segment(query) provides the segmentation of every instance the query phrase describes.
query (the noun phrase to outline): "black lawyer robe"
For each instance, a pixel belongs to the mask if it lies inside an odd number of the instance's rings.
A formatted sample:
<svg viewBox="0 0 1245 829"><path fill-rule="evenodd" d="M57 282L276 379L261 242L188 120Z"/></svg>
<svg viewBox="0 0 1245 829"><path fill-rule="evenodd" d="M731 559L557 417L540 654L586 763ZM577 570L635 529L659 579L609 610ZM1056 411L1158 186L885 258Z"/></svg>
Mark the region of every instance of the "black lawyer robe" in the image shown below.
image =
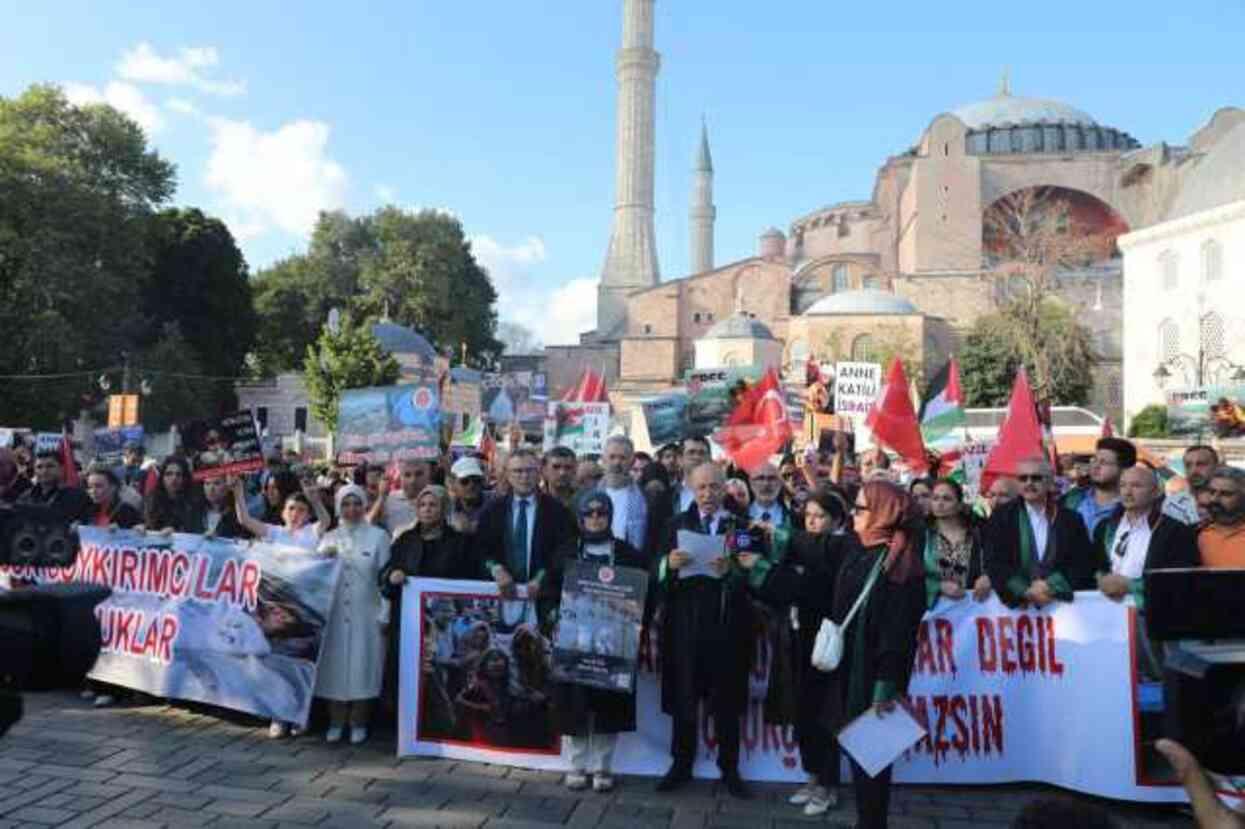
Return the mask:
<svg viewBox="0 0 1245 829"><path fill-rule="evenodd" d="M1055 507L1049 531L1049 552L1044 560L1038 561L1040 553L1034 549L1031 570L1026 571L1021 542L1021 522L1029 522L1024 499L1017 498L994 512L983 530L983 541L986 571L999 598L1007 607L1015 607L1025 602L1024 591L1035 577L1046 579L1055 598L1071 602L1074 591L1094 588L1095 556L1084 522L1079 514L1061 506Z"/></svg>

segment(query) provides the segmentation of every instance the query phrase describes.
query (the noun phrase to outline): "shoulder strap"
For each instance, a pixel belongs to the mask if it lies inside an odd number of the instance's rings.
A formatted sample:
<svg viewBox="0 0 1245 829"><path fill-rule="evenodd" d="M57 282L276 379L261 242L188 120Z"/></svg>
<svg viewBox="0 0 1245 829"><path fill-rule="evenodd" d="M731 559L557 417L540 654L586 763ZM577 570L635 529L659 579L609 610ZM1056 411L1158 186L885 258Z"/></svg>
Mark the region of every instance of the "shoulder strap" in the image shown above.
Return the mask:
<svg viewBox="0 0 1245 829"><path fill-rule="evenodd" d="M868 598L882 568L882 564L885 557L880 554L861 592L858 596L841 624L842 629L847 628L862 605Z"/></svg>

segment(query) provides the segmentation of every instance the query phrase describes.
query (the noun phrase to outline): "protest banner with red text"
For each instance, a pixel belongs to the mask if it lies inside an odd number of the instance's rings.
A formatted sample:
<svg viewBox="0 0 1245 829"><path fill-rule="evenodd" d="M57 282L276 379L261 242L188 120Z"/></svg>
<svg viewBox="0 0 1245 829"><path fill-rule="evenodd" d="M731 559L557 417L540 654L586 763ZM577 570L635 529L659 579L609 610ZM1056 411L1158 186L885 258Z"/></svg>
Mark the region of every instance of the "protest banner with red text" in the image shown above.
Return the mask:
<svg viewBox="0 0 1245 829"><path fill-rule="evenodd" d="M309 713L319 656L341 566L337 559L294 547L183 534L168 536L82 527L79 557L70 568L1 568L7 578L24 583L82 582L110 587L113 595L95 608L104 644L89 678L167 698L191 700L289 722L304 723Z"/></svg>

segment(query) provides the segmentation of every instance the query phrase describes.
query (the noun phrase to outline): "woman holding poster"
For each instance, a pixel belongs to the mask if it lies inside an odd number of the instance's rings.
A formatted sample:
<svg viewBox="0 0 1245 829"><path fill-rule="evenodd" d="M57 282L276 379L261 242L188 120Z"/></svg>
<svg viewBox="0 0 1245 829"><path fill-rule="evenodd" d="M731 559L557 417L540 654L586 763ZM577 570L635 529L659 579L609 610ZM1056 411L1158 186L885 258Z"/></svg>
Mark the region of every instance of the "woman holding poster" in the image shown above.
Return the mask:
<svg viewBox="0 0 1245 829"><path fill-rule="evenodd" d="M924 569L918 548L921 538L920 518L909 495L891 482L874 479L863 485L855 501L853 525L861 544L847 550L835 583L831 619L841 625L858 596L865 595L864 603L843 633L843 660L834 673L822 720L833 733L875 706L882 712L894 708L896 701L906 693L914 662L918 629L925 610ZM858 825L870 829L886 827L892 766L871 777L853 760L852 765Z"/></svg>
<svg viewBox="0 0 1245 829"><path fill-rule="evenodd" d="M567 682L554 684L553 709L561 731L568 739L571 770L565 777L565 785L571 790L582 790L591 784L595 791L606 792L615 787L610 765L619 734L636 730L635 692L620 692L591 688ZM612 535L613 501L603 490L594 490L581 495L576 504L580 538L566 543L556 551L547 586L542 592L560 598L566 562L578 560L613 567L629 567L645 570L648 564L642 555L626 542L617 539Z"/></svg>
<svg viewBox="0 0 1245 829"><path fill-rule="evenodd" d="M385 649L382 627L389 622L389 605L378 589L379 574L389 561L390 543L386 530L366 522L367 494L360 486L348 485L338 490L335 499L340 526L325 536L320 549L335 552L343 566L317 672L316 695L330 701L330 723L325 742L335 743L342 739L348 721L350 726L350 742L356 745L366 741L372 702L381 694Z"/></svg>

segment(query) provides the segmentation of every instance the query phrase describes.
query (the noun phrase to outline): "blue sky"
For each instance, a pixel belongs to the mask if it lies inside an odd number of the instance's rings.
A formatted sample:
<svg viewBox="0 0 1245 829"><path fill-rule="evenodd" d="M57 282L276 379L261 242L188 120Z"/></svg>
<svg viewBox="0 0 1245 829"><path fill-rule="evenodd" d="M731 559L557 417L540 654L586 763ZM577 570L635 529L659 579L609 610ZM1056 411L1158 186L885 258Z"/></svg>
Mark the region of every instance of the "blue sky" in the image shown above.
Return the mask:
<svg viewBox="0 0 1245 829"><path fill-rule="evenodd" d="M322 206L366 213L384 202L449 209L460 217L503 294L501 315L531 326L548 342L564 342L593 322L593 286L608 239L614 157L614 54L619 39L621 0L324 3L224 2L201 4L66 2L0 2L0 95L13 96L33 82L64 83L76 99L110 101L144 121L155 146L179 168L178 203L194 204L229 221L254 270L303 248L307 229ZM806 0L764 5L740 0L657 0L657 43L664 62L658 82L657 227L663 277L684 276L687 264L687 200L701 115L708 116L716 171L719 264L751 255L759 231L839 200L868 198L878 166L913 143L935 114L994 94L1003 67L1009 67L1014 94L1063 99L1144 142L1181 143L1221 105L1245 105L1245 4L1238 0L1108 3L1065 2L841 3Z"/></svg>

